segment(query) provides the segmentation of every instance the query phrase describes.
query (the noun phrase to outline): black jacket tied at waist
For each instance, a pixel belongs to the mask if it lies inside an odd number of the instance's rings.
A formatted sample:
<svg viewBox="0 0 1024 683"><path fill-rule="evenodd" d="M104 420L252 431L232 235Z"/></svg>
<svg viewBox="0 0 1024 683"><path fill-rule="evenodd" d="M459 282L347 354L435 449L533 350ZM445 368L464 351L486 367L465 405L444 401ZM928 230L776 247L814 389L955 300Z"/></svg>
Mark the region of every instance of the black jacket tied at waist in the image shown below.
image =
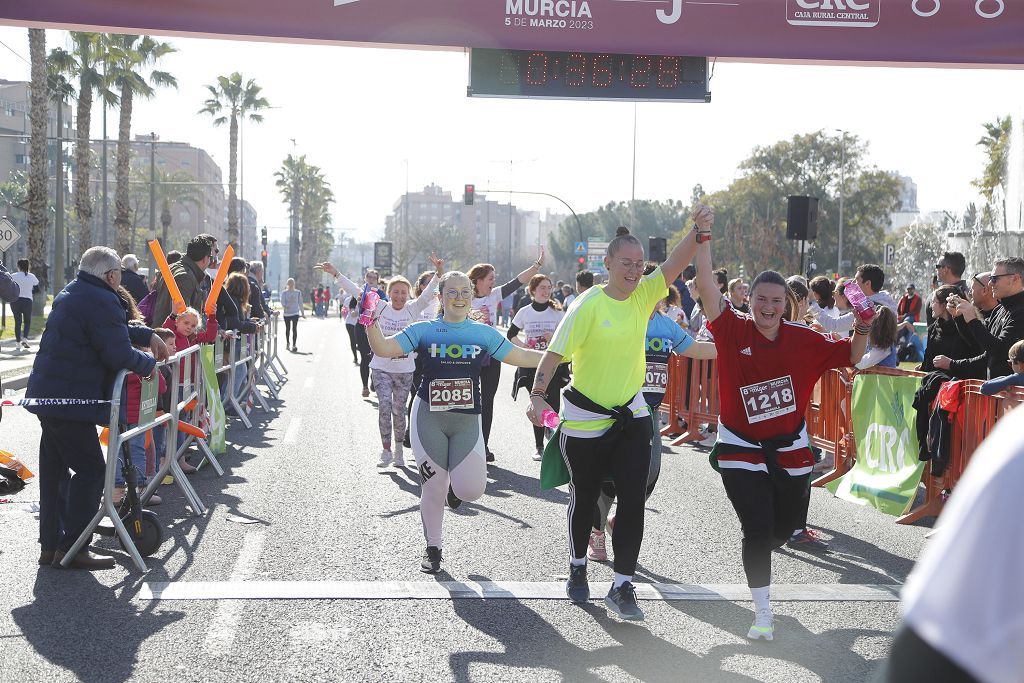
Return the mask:
<svg viewBox="0 0 1024 683"><path fill-rule="evenodd" d="M619 406L609 409L594 402L573 386L563 392L563 399L584 410L594 413L607 416L616 422L599 438L612 438L620 433L634 416L632 411L628 405Z"/></svg>

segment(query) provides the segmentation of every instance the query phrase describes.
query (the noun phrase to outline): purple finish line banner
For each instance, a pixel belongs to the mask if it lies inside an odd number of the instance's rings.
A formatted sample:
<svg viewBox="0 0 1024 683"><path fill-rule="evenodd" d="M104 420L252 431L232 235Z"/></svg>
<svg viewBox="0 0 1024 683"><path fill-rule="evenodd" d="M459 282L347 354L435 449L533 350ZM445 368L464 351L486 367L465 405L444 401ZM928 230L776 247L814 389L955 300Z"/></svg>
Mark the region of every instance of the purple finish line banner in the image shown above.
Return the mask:
<svg viewBox="0 0 1024 683"><path fill-rule="evenodd" d="M746 59L1011 65L1024 65L1024 0L569 0L173 0L0 0L0 22L22 25L260 39L458 48L466 47L684 55Z"/></svg>

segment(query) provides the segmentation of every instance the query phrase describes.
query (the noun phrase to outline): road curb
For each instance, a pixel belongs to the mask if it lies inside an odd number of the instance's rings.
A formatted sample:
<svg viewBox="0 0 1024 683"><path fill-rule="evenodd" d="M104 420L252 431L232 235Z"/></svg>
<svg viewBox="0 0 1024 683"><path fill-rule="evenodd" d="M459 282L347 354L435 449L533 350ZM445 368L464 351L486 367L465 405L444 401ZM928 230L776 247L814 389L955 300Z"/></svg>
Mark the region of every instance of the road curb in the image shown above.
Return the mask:
<svg viewBox="0 0 1024 683"><path fill-rule="evenodd" d="M24 374L2 379L3 389L21 390L26 388L27 386L30 373L26 373Z"/></svg>

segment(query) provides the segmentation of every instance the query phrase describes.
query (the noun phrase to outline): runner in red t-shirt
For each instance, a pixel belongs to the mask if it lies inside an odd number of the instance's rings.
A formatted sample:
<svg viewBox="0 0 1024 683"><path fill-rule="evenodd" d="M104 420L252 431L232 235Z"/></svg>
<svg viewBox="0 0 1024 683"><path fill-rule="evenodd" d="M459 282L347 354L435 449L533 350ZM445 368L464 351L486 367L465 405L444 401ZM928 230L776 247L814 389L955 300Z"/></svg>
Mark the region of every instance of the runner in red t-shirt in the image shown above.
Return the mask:
<svg viewBox="0 0 1024 683"><path fill-rule="evenodd" d="M755 619L747 638L773 640L773 616L769 600L772 550L786 542L799 524L813 464L804 417L814 385L827 369L852 366L863 356L870 324L858 323L853 339L833 341L807 327L784 320L788 290L784 277L773 271L761 272L750 286L750 315L735 312L721 293L714 279L709 232L697 252L697 284L718 352L720 415L718 440L711 454L743 529L743 564L755 606Z"/></svg>

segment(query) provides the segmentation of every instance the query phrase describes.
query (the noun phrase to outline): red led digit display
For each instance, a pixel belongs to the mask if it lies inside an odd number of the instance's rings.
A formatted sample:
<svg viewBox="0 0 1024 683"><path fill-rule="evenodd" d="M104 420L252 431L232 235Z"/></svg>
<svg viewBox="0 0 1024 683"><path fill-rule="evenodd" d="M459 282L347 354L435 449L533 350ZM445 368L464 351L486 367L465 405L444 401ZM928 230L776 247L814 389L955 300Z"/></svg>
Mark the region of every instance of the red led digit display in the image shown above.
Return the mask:
<svg viewBox="0 0 1024 683"><path fill-rule="evenodd" d="M659 100L697 102L709 102L707 59L702 57L568 52L538 50L528 51L473 48L471 52L468 95L517 98L574 98L616 100Z"/></svg>

